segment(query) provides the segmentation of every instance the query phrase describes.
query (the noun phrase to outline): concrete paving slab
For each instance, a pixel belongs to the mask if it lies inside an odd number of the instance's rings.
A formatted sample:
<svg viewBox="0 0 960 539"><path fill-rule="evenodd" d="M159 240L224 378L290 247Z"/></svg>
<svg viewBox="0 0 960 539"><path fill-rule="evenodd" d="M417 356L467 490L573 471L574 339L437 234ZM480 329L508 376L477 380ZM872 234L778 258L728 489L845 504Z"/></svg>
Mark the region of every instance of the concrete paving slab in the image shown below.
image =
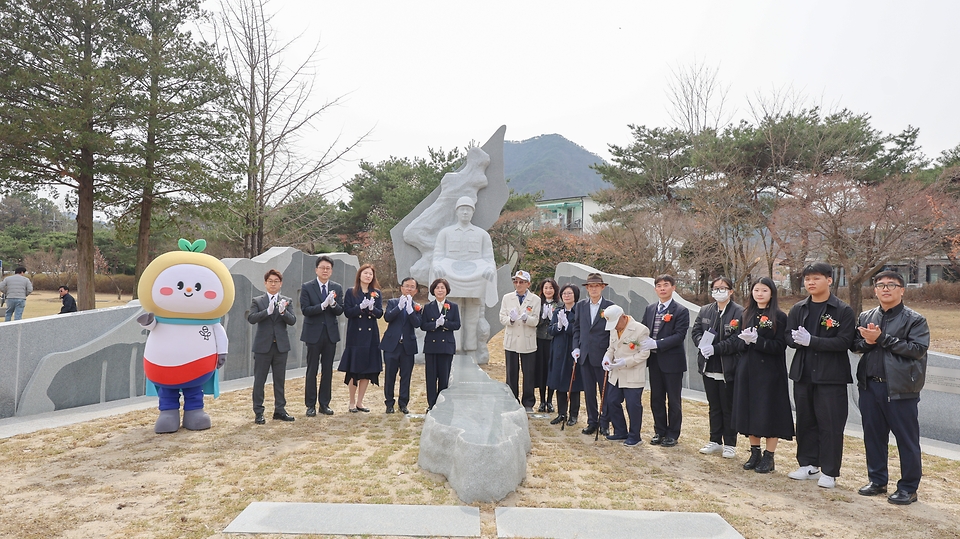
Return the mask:
<svg viewBox="0 0 960 539"><path fill-rule="evenodd" d="M558 539L640 539L647 538L670 539L743 539L742 535L715 513L656 512L652 511L596 510L536 508L496 508L497 537L504 538L522 537Z"/></svg>
<svg viewBox="0 0 960 539"><path fill-rule="evenodd" d="M301 503L253 502L227 526L223 533L317 534L322 535L368 535L434 537L478 537L480 533L480 516L478 507L455 506Z"/></svg>

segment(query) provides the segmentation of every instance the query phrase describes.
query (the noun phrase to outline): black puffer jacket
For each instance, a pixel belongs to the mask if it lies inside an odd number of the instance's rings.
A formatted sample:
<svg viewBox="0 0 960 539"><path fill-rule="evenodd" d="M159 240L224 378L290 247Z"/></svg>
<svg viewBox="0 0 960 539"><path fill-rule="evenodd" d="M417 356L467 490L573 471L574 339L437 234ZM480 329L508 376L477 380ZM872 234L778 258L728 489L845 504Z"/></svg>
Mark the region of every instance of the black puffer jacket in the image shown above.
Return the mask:
<svg viewBox="0 0 960 539"><path fill-rule="evenodd" d="M738 325L743 314L743 307L732 301L727 306L721 319L719 309L716 301L702 307L691 329L691 336L695 345L699 346L705 332L710 331L716 336L714 340L714 354L720 357L722 373L726 382L734 382L736 367L740 355L735 342L729 340L739 333ZM707 363L702 353L698 353L698 369L700 374L704 374Z"/></svg>
<svg viewBox="0 0 960 539"><path fill-rule="evenodd" d="M918 313L903 305L902 309L893 308L886 312L879 307L861 313L857 325L863 328L872 323L884 329L876 344L868 344L857 331L851 351L863 354L857 368L857 380L859 388L864 389L866 385L866 363L875 354L881 354L883 363L889 398L893 400L917 398L925 382L925 372L927 364L927 352L930 340L930 332L926 319Z"/></svg>

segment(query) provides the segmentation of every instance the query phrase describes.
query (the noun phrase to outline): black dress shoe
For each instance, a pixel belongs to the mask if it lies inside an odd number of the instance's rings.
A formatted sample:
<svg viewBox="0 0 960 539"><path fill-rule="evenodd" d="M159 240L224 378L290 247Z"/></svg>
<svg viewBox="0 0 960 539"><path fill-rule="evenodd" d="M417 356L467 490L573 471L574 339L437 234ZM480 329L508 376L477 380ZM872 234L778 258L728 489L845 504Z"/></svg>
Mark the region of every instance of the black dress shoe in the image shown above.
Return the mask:
<svg viewBox="0 0 960 539"><path fill-rule="evenodd" d="M887 498L889 503L899 505L908 505L918 501L916 492L910 493L904 490L899 489Z"/></svg>
<svg viewBox="0 0 960 539"><path fill-rule="evenodd" d="M355 407L353 407L348 409L348 411L351 413L358 413L359 411L359 409Z"/></svg>
<svg viewBox="0 0 960 539"><path fill-rule="evenodd" d="M311 407L306 409L306 416L309 417L315 417L317 414L316 408Z"/></svg>
<svg viewBox="0 0 960 539"><path fill-rule="evenodd" d="M663 447L672 447L677 445L677 440L673 438L669 437L662 437L660 445Z"/></svg>
<svg viewBox="0 0 960 539"><path fill-rule="evenodd" d="M256 414L255 420L255 424L261 425L265 424L265 419L263 414Z"/></svg>
<svg viewBox="0 0 960 539"><path fill-rule="evenodd" d="M570 417L567 421L567 426L571 426L575 425L578 421L578 416L570 416Z"/></svg>
<svg viewBox="0 0 960 539"><path fill-rule="evenodd" d="M610 433L609 428L603 427L601 428L600 429L600 435L607 437L611 436L610 435Z"/></svg>
<svg viewBox="0 0 960 539"><path fill-rule="evenodd" d="M606 439L611 441L624 440L625 440L629 437L625 434L609 434L605 435Z"/></svg>
<svg viewBox="0 0 960 539"><path fill-rule="evenodd" d="M272 415L274 420L279 420L289 422L295 421L295 418L285 412L276 412Z"/></svg>
<svg viewBox="0 0 960 539"><path fill-rule="evenodd" d="M333 410L326 406L321 405L320 408L320 413L324 415L332 415L334 414Z"/></svg>
<svg viewBox="0 0 960 539"><path fill-rule="evenodd" d="M393 406L387 406L386 408L386 412L384 413L391 414L395 413L395 410Z"/></svg>
<svg viewBox="0 0 960 539"><path fill-rule="evenodd" d="M865 496L875 496L875 495L887 493L887 485L879 485L871 482L866 485L860 488L858 491L859 494Z"/></svg>
<svg viewBox="0 0 960 539"><path fill-rule="evenodd" d="M407 414L409 414L409 411L407 407L405 406L400 406L400 412L406 415Z"/></svg>
<svg viewBox="0 0 960 539"><path fill-rule="evenodd" d="M556 425L562 423L566 421L566 416L562 414L559 414L555 419L550 422L551 425Z"/></svg>
<svg viewBox="0 0 960 539"><path fill-rule="evenodd" d="M370 412L370 409L359 406L358 405L356 409L361 412L368 413Z"/></svg>
<svg viewBox="0 0 960 539"><path fill-rule="evenodd" d="M592 426L588 425L587 427L582 430L582 434L589 435L595 434L597 431L598 427L594 425L595 426Z"/></svg>
<svg viewBox="0 0 960 539"><path fill-rule="evenodd" d="M547 402L546 405L546 412L549 413L553 413L555 410L553 405L549 402Z"/></svg>
<svg viewBox="0 0 960 539"><path fill-rule="evenodd" d="M651 438L650 443L652 445L660 445L662 441L662 437L658 434L656 434Z"/></svg>
<svg viewBox="0 0 960 539"><path fill-rule="evenodd" d="M545 413L546 411L546 407L545 403L542 403L541 401L541 403L537 409L537 412L540 413Z"/></svg>

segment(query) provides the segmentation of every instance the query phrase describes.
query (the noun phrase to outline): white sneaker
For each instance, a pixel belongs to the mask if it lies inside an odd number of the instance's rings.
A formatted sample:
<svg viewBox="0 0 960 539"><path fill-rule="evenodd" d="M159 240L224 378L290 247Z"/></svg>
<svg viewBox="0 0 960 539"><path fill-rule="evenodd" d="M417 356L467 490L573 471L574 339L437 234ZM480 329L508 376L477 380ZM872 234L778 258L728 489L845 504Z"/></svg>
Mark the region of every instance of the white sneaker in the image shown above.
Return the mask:
<svg viewBox="0 0 960 539"><path fill-rule="evenodd" d="M722 457L724 458L731 459L736 457L736 449L732 446L728 446L724 445L722 448Z"/></svg>
<svg viewBox="0 0 960 539"><path fill-rule="evenodd" d="M824 474L819 478L818 483L819 487L831 489L835 488L836 482L836 478L834 477L828 476Z"/></svg>
<svg viewBox="0 0 960 539"><path fill-rule="evenodd" d="M819 468L809 465L807 466L803 466L792 472L788 473L789 478L797 480L812 479L817 478L820 474Z"/></svg>
<svg viewBox="0 0 960 539"><path fill-rule="evenodd" d="M700 454L714 454L723 451L723 446L715 442L711 441L708 443L699 450Z"/></svg>

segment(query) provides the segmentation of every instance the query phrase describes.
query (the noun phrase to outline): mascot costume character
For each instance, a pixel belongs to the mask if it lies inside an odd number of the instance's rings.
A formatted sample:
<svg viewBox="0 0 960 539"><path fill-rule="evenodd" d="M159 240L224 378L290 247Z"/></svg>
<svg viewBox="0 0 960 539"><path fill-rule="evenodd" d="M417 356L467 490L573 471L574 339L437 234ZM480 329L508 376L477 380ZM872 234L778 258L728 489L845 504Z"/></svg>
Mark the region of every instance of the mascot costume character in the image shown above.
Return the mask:
<svg viewBox="0 0 960 539"><path fill-rule="evenodd" d="M173 433L180 429L180 394L184 395L182 427L192 430L208 429L211 425L211 418L203 409L203 392L212 393L217 379L216 370L225 363L228 341L221 319L231 308L235 295L233 279L225 265L213 256L201 253L207 243L201 239L193 243L181 238L178 243L181 250L162 254L150 263L143 272L138 287L138 295L145 312L136 320L149 332L144 351L144 372L147 379L147 394L152 394L154 387L159 399L159 416L155 424L155 433Z"/></svg>

